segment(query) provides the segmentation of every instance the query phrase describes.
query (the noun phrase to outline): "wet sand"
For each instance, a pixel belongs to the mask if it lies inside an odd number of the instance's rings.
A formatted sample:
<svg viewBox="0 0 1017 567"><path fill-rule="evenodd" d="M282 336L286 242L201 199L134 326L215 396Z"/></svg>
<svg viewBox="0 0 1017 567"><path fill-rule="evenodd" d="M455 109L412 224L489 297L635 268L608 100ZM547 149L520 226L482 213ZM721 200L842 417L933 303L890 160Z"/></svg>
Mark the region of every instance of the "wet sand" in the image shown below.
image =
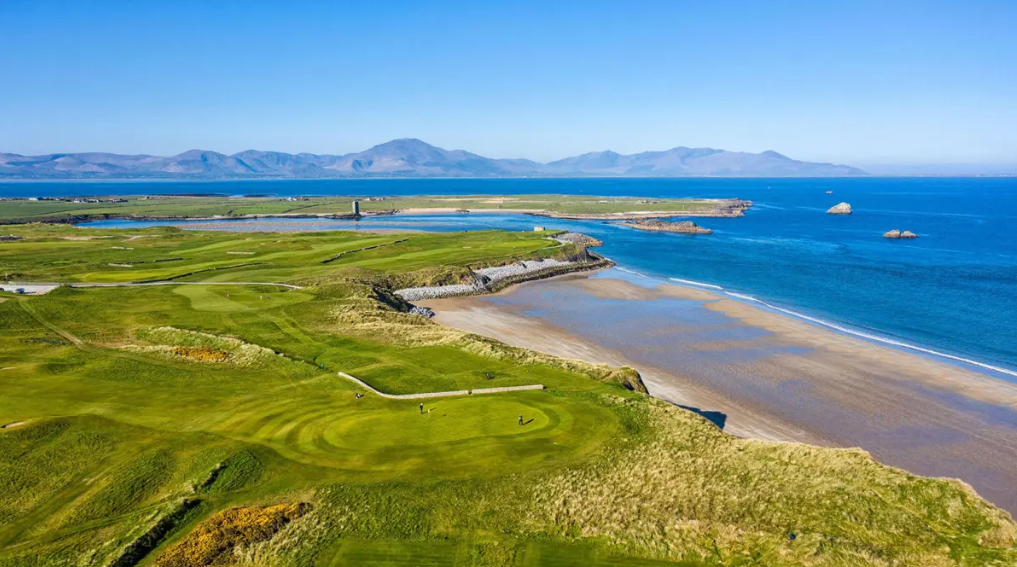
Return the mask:
<svg viewBox="0 0 1017 567"><path fill-rule="evenodd" d="M638 369L653 396L697 410L733 435L866 449L882 462L924 475L959 478L974 486L982 496L1010 512L1017 512L1017 385L925 356L849 336L702 289L637 281L611 270L594 276L576 275L523 284L491 296L419 302L435 310L438 322L553 355L615 365L628 365Z"/></svg>

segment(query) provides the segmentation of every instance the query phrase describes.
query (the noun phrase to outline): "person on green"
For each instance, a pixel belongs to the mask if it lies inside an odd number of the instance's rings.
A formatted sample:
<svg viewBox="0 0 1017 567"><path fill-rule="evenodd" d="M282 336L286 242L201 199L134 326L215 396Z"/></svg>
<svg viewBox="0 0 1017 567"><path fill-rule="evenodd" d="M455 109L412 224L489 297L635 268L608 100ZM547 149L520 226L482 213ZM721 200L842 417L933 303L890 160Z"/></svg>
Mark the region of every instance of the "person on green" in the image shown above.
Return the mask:
<svg viewBox="0 0 1017 567"><path fill-rule="evenodd" d="M519 426L522 426L524 424L523 421L523 416L520 414L518 418L518 422Z"/></svg>
<svg viewBox="0 0 1017 567"><path fill-rule="evenodd" d="M424 404L422 403L421 402L419 407L420 409L420 414L424 414L423 413Z"/></svg>

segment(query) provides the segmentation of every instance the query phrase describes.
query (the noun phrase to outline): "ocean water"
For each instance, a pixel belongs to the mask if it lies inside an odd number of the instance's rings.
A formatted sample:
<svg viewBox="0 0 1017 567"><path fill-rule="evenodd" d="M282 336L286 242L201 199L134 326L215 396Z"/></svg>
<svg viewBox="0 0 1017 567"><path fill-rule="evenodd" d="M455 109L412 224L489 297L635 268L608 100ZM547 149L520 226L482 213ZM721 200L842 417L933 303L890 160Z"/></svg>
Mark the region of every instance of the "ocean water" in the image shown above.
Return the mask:
<svg viewBox="0 0 1017 567"><path fill-rule="evenodd" d="M623 268L658 278L721 288L728 293L850 332L927 349L1011 371L1017 368L1017 178L862 178L854 179L579 179L238 181L208 182L0 183L0 196L175 193L310 195L516 194L553 193L616 196L675 197L741 197L755 202L744 218L697 220L715 233L707 236L649 233L601 222L564 221L497 214L399 216L359 221L362 227L451 231L493 228L522 231L536 224L585 232L605 241L598 252L616 261ZM277 227L289 229L350 228L351 221L284 220ZM894 228L918 232L918 240L886 240L881 233ZM852 203L853 216L826 215L824 210L841 201ZM249 230L266 230L272 224L262 219L247 226ZM96 226L124 226L123 221L107 221ZM243 229L246 221L230 221L231 228ZM989 371L1013 381L1016 375Z"/></svg>

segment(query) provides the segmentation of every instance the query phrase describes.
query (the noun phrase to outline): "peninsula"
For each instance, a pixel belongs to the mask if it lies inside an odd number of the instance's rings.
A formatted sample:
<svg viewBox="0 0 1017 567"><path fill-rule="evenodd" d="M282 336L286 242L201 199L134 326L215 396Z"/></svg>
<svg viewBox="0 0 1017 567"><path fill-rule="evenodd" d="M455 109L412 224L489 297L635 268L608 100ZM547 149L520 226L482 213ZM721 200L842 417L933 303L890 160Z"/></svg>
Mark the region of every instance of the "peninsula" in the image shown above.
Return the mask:
<svg viewBox="0 0 1017 567"><path fill-rule="evenodd" d="M172 195L146 196L30 198L0 200L0 224L13 224L30 222L71 223L110 219L141 220L228 220L268 217L357 219L361 216L411 214L520 213L554 218L616 220L675 217L739 217L751 206L751 202L735 198L728 199L607 197L567 195L539 195L391 196L293 197L232 197L220 195L194 196Z"/></svg>

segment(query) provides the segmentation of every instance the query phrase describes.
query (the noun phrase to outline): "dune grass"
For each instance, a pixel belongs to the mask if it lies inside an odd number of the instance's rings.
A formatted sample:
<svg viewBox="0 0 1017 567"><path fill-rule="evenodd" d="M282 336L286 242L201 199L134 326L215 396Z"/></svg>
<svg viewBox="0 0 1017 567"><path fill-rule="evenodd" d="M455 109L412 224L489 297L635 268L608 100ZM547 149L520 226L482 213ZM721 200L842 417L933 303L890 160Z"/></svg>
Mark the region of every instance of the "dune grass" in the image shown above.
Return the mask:
<svg viewBox="0 0 1017 567"><path fill-rule="evenodd" d="M986 503L960 482L922 478L878 464L863 452L738 440L695 415L645 397L635 372L557 359L446 328L410 314L392 290L408 282L454 277L468 266L555 253L557 245L532 234L410 235L410 240L321 264L321 259L379 237L345 233L273 234L186 233L163 229L119 232L30 225L25 241L0 244L0 267L36 278L60 281L123 281L123 275L103 265L109 254L185 258L149 269L149 277L162 277L224 262L225 250L259 250L265 265L206 273L220 282L289 282L302 290L255 285L60 288L44 296L4 295L0 314L0 424L25 422L0 434L0 566L233 564L256 566L407 565L1011 565L1017 562L1017 528L1007 514ZM384 392L417 392L542 383L547 390L429 400L390 400L357 390L338 370L357 376ZM113 237L134 250L112 249L111 239L64 240L68 237Z"/></svg>

